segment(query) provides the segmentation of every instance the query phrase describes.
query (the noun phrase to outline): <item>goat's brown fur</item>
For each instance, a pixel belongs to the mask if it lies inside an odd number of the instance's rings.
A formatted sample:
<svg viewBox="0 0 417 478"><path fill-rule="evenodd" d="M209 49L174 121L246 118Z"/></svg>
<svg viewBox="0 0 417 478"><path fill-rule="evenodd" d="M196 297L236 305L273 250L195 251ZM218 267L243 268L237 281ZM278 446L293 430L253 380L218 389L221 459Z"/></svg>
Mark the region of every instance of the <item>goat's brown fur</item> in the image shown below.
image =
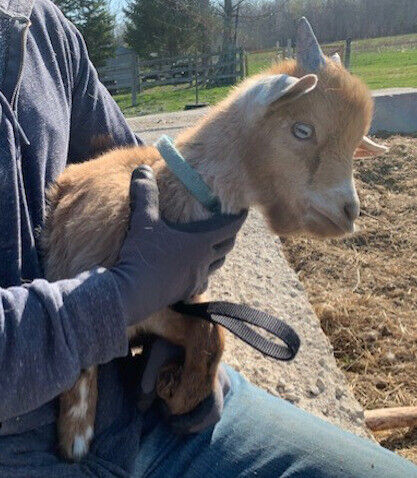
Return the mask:
<svg viewBox="0 0 417 478"><path fill-rule="evenodd" d="M322 204L345 200L343 194L354 196L352 177L352 156L369 126L372 114L372 101L368 90L363 83L329 60L325 69L318 74L319 81L316 89L292 102L276 101L257 114L257 103L250 96L251 88L266 75L287 74L298 78L304 75L295 62L285 62L276 66L269 73L247 80L193 128L180 135L176 142L177 146L190 163L198 170L221 200L224 212L234 213L253 205L261 206L276 233L306 232L322 236L338 235L347 231L353 221L343 215L344 202L334 206L329 214L309 209L310 195L312 204L319 198ZM168 220L180 222L206 218L208 214L166 167L157 150L151 146L113 149L95 160L68 167L48 192L49 208L43 238L46 276L50 280L72 277L81 272L99 265L112 266L116 263L128 224L129 212L129 187L132 171L140 164L150 164L156 172L160 193L160 210ZM212 389L224 344L221 328L164 309L129 331L131 336L141 333L152 333L163 337L185 348L185 363L167 366L159 375L158 392L174 414L187 412L208 395ZM96 398L96 374L87 370L70 391L62 395L59 431L62 450L67 457L74 458L74 442L76 435L86 436L85 429L93 424ZM91 401L84 423L74 421L71 409L80 397L80 381L89 381L92 390L88 397ZM302 121L315 126L315 136L309 144L295 141L291 134L291 123Z"/></svg>

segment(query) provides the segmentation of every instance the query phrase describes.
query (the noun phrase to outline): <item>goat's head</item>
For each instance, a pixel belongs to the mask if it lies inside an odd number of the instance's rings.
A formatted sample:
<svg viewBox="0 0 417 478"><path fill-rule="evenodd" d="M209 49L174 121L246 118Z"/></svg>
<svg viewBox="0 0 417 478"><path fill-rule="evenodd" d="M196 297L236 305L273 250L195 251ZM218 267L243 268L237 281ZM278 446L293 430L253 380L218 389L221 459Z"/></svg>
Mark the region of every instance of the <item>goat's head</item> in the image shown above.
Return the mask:
<svg viewBox="0 0 417 478"><path fill-rule="evenodd" d="M377 145L365 136L369 128L373 111L373 103L370 92L363 82L349 73L342 65L338 56L330 58L324 56L309 23L303 17L299 24L296 61L288 61L278 64L267 73L252 77L239 87L231 98L237 115L244 118L245 128L241 146L244 163L251 181L255 199L263 208L275 232L282 235L305 232L322 237L337 236L354 232L354 223L359 213L359 202L353 180L353 158L383 153L387 148Z"/></svg>

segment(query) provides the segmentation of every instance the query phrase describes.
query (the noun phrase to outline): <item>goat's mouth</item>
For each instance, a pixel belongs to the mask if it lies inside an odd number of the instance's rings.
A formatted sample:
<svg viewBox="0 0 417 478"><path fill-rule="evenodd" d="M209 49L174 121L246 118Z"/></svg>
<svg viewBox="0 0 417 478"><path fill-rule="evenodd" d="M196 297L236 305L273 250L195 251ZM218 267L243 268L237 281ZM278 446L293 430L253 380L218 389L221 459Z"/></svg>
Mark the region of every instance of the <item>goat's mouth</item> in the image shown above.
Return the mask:
<svg viewBox="0 0 417 478"><path fill-rule="evenodd" d="M333 214L329 211L311 205L310 208L308 222L308 228L310 232L319 237L338 237L352 234L355 230L354 222L351 221L346 217L341 214Z"/></svg>

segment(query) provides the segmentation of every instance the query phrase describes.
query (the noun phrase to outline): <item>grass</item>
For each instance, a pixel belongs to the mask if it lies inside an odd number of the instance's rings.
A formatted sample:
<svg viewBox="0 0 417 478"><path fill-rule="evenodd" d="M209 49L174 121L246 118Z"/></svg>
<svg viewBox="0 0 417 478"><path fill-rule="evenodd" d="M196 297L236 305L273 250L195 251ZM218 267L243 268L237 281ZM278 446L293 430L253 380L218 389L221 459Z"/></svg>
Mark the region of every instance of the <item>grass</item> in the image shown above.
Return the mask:
<svg viewBox="0 0 417 478"><path fill-rule="evenodd" d="M353 42L354 48L357 51L366 51L390 49L394 48L396 49L400 49L417 48L417 34L413 34L401 35L368 39L357 40Z"/></svg>
<svg viewBox="0 0 417 478"><path fill-rule="evenodd" d="M394 87L417 87L417 47L414 49L397 50L393 49L378 52L354 52L352 58L352 72L365 80L371 89Z"/></svg>
<svg viewBox="0 0 417 478"><path fill-rule="evenodd" d="M169 87L163 86L144 91L138 98L138 104L135 108L131 106L131 95L127 94L115 95L115 99L122 111L127 116L137 116L162 112L170 112L182 110L186 104L195 102L195 90L188 87L180 86L176 87L170 86ZM219 88L204 89L200 91L200 95L199 101L215 104L226 96L231 87L217 87Z"/></svg>
<svg viewBox="0 0 417 478"><path fill-rule="evenodd" d="M395 87L417 87L417 34L353 41L352 50L352 71L365 80L372 89ZM130 94L119 94L114 97L126 116L142 115L161 112L167 112L183 110L185 105L195 101L195 90L185 86L174 87L170 86L152 88L139 95L139 103L136 107L132 107ZM269 67L275 59L275 53L272 51L249 53L249 74L255 74ZM200 101L214 104L226 96L230 90L230 86L200 90Z"/></svg>

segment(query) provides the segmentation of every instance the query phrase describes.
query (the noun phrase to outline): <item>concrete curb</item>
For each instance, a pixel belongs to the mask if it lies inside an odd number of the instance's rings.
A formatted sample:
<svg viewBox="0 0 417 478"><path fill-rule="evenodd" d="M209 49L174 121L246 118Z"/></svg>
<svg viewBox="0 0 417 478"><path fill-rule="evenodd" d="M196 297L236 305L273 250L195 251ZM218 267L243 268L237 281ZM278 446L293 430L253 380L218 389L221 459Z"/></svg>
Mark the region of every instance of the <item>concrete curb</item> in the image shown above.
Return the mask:
<svg viewBox="0 0 417 478"><path fill-rule="evenodd" d="M412 134L417 133L417 88L393 88L372 91L375 102L375 112L371 128L371 134Z"/></svg>

